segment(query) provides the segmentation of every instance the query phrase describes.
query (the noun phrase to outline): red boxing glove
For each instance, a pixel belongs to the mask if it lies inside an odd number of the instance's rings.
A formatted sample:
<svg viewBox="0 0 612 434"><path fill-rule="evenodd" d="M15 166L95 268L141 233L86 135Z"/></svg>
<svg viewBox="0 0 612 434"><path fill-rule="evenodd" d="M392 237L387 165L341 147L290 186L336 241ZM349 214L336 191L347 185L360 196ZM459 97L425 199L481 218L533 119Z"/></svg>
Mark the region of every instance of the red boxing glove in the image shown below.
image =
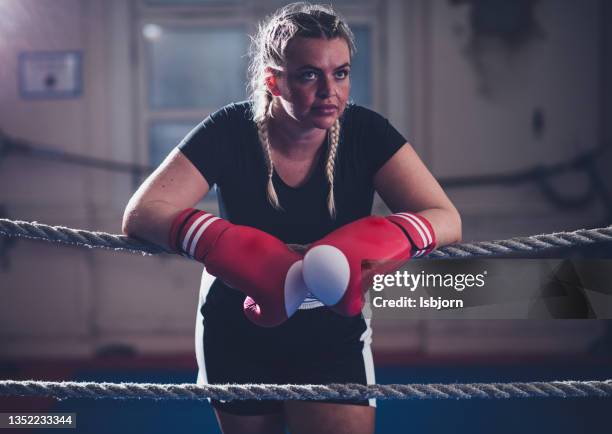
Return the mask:
<svg viewBox="0 0 612 434"><path fill-rule="evenodd" d="M247 295L243 307L245 315L257 325L269 327L279 325L294 313L305 298L308 292L302 277L302 256L292 251L281 241L275 237L252 227L236 225L203 211L188 207L175 218L170 231L169 245L176 251L203 263L211 274L221 279L230 286L240 290Z"/></svg>
<svg viewBox="0 0 612 434"><path fill-rule="evenodd" d="M308 288L317 298L337 312L346 316L354 316L361 312L364 302L362 282L373 274L391 272L398 268L399 264L413 257L426 255L435 248L436 240L432 226L423 216L405 212L383 217L373 216L360 219L338 229L310 246L304 258L303 276ZM362 276L361 264L365 260L375 261L372 267Z"/></svg>

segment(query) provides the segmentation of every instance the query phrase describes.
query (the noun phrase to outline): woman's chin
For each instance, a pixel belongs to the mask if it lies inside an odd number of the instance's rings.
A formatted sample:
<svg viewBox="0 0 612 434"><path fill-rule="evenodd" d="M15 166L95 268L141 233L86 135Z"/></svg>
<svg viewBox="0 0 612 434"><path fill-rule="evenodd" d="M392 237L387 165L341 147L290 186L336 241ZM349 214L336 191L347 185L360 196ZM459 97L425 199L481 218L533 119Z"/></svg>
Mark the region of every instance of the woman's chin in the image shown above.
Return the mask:
<svg viewBox="0 0 612 434"><path fill-rule="evenodd" d="M317 128L327 130L331 128L334 124L338 117L334 116L329 116L321 117L323 116L318 116L313 119L312 124Z"/></svg>

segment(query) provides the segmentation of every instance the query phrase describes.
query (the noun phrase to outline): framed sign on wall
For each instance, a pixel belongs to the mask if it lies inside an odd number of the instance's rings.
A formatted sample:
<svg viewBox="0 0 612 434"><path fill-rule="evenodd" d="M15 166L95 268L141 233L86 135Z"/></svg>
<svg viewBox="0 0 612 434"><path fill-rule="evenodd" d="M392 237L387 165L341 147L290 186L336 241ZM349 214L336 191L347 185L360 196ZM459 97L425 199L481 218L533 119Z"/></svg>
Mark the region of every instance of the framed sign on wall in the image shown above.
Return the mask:
<svg viewBox="0 0 612 434"><path fill-rule="evenodd" d="M78 51L37 51L33 52L23 52L19 54L18 62L19 76L19 88L21 97L25 99L41 99L74 98L80 96L82 92L82 53Z"/></svg>

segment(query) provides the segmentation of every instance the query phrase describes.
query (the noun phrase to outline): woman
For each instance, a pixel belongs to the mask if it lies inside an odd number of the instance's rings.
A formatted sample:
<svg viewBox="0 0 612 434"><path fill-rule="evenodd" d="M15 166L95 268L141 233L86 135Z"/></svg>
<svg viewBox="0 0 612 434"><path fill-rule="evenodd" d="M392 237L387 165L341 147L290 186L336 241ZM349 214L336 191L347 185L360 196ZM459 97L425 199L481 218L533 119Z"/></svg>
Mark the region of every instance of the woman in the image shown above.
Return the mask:
<svg viewBox="0 0 612 434"><path fill-rule="evenodd" d="M286 6L267 19L253 40L250 69L251 81L251 100L222 108L198 125L141 186L127 205L123 225L124 233L170 247L205 261L206 252L218 252L213 242L202 246L193 241L194 220L211 222L211 228L239 227L241 231L226 247L236 256L205 265L212 274L225 277L212 280L204 273L196 338L200 383L374 383L370 346L371 329L362 315L343 316L328 308L310 294L294 292L294 306L261 323L275 328L254 325L268 306L258 305L260 293L244 302L245 286L257 286L251 275L238 278L219 269L237 262L244 268L257 264L273 249L284 260L267 263L279 265L270 287L293 271L292 264L302 264L303 252L283 252L284 244L310 244L322 239L334 244L334 234L370 214L375 190L393 212L408 211L426 223L433 232L438 246L460 241L461 225L457 211L406 140L383 117L367 109L349 104L350 66L354 48L352 32L330 7L300 3ZM376 404L372 401L256 401L212 402L223 433L284 433L287 426L292 433L373 433ZM207 194L211 185L217 184L224 220L217 220L201 211L189 209ZM244 259L241 250L243 241L262 232L268 237L261 243L272 246ZM271 277L257 268L268 270L278 265L259 265L252 272ZM286 288L272 297L288 297ZM299 271L295 287L303 288Z"/></svg>

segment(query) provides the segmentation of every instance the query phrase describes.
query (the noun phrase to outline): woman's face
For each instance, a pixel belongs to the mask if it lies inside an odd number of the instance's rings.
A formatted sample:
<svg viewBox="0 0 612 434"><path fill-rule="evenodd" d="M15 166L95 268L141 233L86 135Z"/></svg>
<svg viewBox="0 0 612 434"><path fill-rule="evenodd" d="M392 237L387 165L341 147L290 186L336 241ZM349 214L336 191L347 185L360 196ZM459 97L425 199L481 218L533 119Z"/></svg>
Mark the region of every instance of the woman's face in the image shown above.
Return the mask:
<svg viewBox="0 0 612 434"><path fill-rule="evenodd" d="M284 68L276 77L277 92L276 92L286 113L307 128L329 129L344 111L349 96L350 84L349 74L350 68L350 52L347 42L341 38L328 39L296 37L289 42L286 51L286 64Z"/></svg>

